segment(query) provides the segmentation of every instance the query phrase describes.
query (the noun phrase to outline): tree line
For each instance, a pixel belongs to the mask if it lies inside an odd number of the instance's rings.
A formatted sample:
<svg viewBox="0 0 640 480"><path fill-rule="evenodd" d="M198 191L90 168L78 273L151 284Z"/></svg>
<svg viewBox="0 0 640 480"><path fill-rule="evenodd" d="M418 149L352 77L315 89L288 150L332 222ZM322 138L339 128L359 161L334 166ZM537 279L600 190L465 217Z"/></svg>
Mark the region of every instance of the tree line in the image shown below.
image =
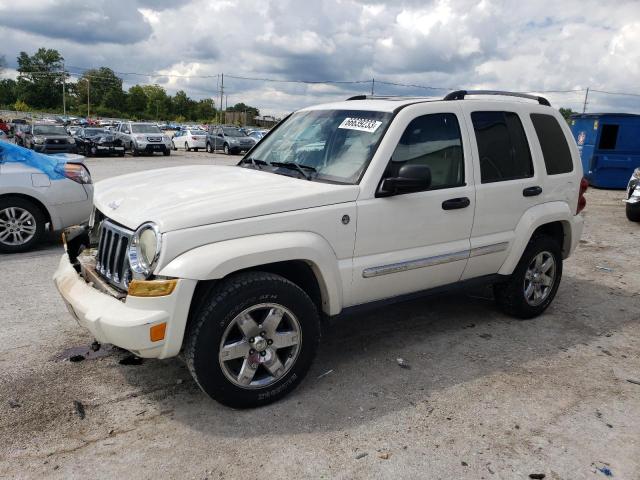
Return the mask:
<svg viewBox="0 0 640 480"><path fill-rule="evenodd" d="M65 101L67 114L86 117L88 109L91 117L103 117L162 120L210 122L217 118L218 111L212 98L193 100L181 89L173 95L168 95L164 88L158 84L133 85L127 90L123 89L123 81L109 67L101 67L87 70L74 82L64 68L64 57L55 49L40 48L32 55L21 51L17 58L18 79L0 79L0 108L23 111L32 111L63 112L63 82L65 91ZM239 102L226 111L246 111L250 118L259 115L259 109ZM6 66L5 58L0 55L0 74Z"/></svg>

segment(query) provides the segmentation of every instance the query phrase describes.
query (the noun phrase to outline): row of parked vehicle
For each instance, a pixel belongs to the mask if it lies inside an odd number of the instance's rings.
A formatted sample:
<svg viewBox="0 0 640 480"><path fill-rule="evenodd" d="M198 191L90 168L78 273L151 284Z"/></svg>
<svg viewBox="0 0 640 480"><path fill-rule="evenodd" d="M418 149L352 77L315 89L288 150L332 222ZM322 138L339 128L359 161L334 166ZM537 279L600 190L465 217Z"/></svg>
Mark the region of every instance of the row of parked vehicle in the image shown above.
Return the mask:
<svg viewBox="0 0 640 480"><path fill-rule="evenodd" d="M262 138L266 135L267 131L263 130L257 130L247 131L239 127L222 125L224 126L211 126L206 130L199 128L189 128L178 130L171 139L171 145L173 149L184 148L185 151L196 151L203 149L210 153L217 151L224 151L225 154L235 154L245 152L249 150Z"/></svg>

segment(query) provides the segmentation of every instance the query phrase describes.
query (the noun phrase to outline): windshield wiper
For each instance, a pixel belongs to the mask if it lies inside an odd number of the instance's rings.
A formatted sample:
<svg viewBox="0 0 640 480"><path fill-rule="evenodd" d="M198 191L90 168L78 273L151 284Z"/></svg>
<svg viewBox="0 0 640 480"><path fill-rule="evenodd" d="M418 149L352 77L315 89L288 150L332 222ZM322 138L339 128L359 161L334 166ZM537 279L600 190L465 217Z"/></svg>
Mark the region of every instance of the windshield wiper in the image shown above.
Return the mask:
<svg viewBox="0 0 640 480"><path fill-rule="evenodd" d="M258 159L254 159L253 157L249 157L247 158L243 158L240 162L240 164L245 164L249 163L249 164L253 165L254 169L256 167L261 170L262 169L261 165L267 165L269 164L265 161Z"/></svg>
<svg viewBox="0 0 640 480"><path fill-rule="evenodd" d="M305 169L313 173L317 173L317 171L314 167L302 164L299 164L295 162L270 162L270 165L274 166L279 167L287 168L292 170L296 170L307 180L311 181L311 175L307 175Z"/></svg>

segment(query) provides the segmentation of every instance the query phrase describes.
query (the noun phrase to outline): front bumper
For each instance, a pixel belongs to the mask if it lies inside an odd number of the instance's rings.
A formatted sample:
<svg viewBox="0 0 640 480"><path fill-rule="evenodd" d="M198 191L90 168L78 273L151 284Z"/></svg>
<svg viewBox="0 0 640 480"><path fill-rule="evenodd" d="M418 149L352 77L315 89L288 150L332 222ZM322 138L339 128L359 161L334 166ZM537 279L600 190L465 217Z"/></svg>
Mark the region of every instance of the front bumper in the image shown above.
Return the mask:
<svg viewBox="0 0 640 480"><path fill-rule="evenodd" d="M147 143L145 144L140 144L136 147L139 152L150 153L157 153L161 152L163 153L170 150L171 148L163 143Z"/></svg>
<svg viewBox="0 0 640 480"><path fill-rule="evenodd" d="M88 329L97 340L104 343L110 343L130 351L138 356L148 358L167 358L177 355L181 348L191 300L197 281L180 279L174 292L169 296L147 298L127 296L124 302L89 285L76 271L65 252L52 278L69 311L82 327ZM154 342L150 341L150 327L164 322L167 324L164 340Z"/></svg>
<svg viewBox="0 0 640 480"><path fill-rule="evenodd" d="M47 154L64 153L77 153L77 148L75 144L62 144L58 145L38 144L34 144L34 151L41 153Z"/></svg>
<svg viewBox="0 0 640 480"><path fill-rule="evenodd" d="M96 149L96 153L99 154L119 154L124 153L124 146L113 146L95 145L94 148Z"/></svg>

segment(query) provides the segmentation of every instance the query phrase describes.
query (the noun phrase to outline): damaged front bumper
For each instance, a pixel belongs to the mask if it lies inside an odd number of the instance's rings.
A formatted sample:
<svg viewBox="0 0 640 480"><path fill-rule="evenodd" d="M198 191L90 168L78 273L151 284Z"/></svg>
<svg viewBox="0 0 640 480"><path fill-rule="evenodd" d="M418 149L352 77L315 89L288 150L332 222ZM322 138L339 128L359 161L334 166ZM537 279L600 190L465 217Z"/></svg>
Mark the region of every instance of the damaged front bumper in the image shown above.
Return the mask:
<svg viewBox="0 0 640 480"><path fill-rule="evenodd" d="M59 265L53 276L53 280L69 311L82 327L88 329L97 340L104 343L110 343L130 351L138 356L148 358L168 358L178 354L181 348L190 304L196 281L183 279L178 280L175 290L169 295L158 297L140 297L128 296L123 293L107 290L98 282L99 276L94 272L95 278L89 274L91 267L85 263L83 276L77 272L66 252L60 260ZM151 327L166 323L164 339L152 341Z"/></svg>

